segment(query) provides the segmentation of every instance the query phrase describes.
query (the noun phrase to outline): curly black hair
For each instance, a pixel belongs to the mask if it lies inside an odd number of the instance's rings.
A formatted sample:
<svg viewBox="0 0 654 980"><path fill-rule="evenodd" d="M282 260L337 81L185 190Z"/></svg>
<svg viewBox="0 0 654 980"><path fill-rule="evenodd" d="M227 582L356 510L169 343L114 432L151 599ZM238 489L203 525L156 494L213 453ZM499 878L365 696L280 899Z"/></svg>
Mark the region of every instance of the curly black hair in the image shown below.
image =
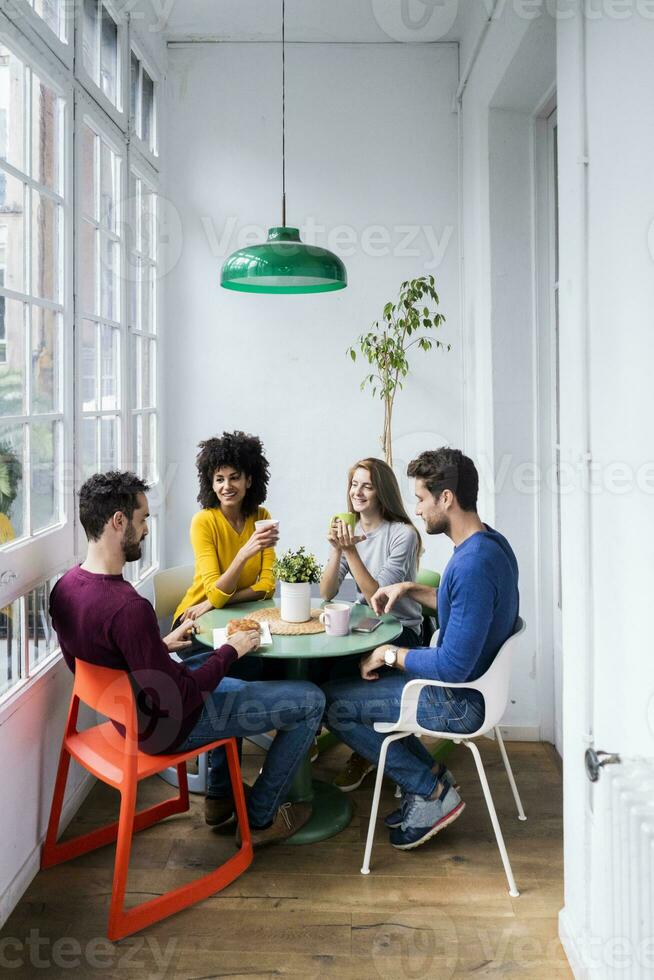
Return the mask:
<svg viewBox="0 0 654 980"><path fill-rule="evenodd" d="M96 541L101 537L106 524L116 512L120 511L131 521L135 510L138 506L138 494L148 492L149 486L133 472L110 471L106 473L97 473L86 480L79 492L79 507L80 521L89 540Z"/></svg>
<svg viewBox="0 0 654 980"><path fill-rule="evenodd" d="M229 466L251 478L251 486L247 489L242 506L242 512L245 517L251 516L266 499L269 476L269 465L263 453L263 445L258 437L239 431L231 433L223 432L222 437L214 437L199 443L200 450L196 459L200 489L197 499L203 508L212 508L221 506L213 488L213 478L217 469Z"/></svg>
<svg viewBox="0 0 654 980"><path fill-rule="evenodd" d="M445 447L432 451L425 451L409 463L407 473L409 477L422 479L430 493L437 498L446 489L450 489L454 494L461 509L467 512L476 512L479 481L477 470L472 460L459 450Z"/></svg>

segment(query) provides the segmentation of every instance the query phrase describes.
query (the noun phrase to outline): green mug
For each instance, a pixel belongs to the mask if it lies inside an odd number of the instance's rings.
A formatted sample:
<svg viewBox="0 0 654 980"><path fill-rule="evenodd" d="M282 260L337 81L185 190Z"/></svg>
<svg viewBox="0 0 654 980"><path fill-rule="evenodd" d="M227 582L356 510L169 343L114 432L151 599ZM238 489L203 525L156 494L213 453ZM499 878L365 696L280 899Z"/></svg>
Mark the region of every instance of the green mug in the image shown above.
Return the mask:
<svg viewBox="0 0 654 980"><path fill-rule="evenodd" d="M350 512L336 513L330 520L329 525L329 530L334 520L341 520L345 525L349 525L354 532L357 520L357 515Z"/></svg>

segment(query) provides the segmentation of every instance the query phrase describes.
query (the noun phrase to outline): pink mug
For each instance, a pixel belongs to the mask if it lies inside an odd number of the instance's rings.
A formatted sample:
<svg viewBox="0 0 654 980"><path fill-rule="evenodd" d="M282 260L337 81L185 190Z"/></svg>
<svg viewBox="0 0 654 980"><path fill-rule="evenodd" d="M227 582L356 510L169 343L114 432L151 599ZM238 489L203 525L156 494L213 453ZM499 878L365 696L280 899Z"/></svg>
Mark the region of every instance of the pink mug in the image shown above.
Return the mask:
<svg viewBox="0 0 654 980"><path fill-rule="evenodd" d="M326 634L330 636L345 636L349 634L349 623L351 608L347 603L334 602L326 604L323 611L319 617L320 622L324 624Z"/></svg>

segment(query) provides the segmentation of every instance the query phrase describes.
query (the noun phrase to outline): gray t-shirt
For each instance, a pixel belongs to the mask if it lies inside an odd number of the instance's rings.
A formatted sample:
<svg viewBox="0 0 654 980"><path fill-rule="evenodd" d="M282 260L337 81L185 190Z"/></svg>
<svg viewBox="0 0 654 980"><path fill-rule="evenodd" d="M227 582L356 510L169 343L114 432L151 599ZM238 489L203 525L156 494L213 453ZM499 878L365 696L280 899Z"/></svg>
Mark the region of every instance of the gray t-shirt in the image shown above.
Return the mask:
<svg viewBox="0 0 654 980"><path fill-rule="evenodd" d="M399 522L382 521L380 525L366 535L366 539L356 545L358 554L371 576L378 582L380 587L405 581L415 581L417 569L418 553L418 538L412 526ZM403 597L394 604L392 612L400 621L403 627L408 627L419 633L422 622L422 612L419 603L409 597ZM342 554L339 569L339 589L349 570L346 556ZM353 534L358 535L364 533L358 521ZM357 586L357 601L362 603L366 601Z"/></svg>

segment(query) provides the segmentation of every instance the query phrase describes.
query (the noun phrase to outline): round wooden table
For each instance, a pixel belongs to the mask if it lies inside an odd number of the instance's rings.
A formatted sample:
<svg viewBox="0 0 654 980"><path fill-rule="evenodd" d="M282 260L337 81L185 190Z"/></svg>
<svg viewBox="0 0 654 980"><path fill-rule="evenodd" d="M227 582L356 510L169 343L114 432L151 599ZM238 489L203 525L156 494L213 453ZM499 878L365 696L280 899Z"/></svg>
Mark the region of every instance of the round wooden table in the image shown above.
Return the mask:
<svg viewBox="0 0 654 980"><path fill-rule="evenodd" d="M365 653L400 636L402 629L401 622L391 615L383 615L381 625L372 633L353 633L352 628L362 619L373 614L368 606L353 604L352 609L349 635L341 637L328 636L325 632L296 636L273 635L273 645L247 655L284 661L286 679L304 680L308 678L308 661L317 659ZM349 796L330 784L312 778L311 764L308 755L297 771L289 791L290 801L312 801L313 811L310 820L287 842L295 844L313 843L334 836L348 825L352 816L352 804ZM197 623L201 630L196 639L213 649L213 629L223 627L232 619L247 618L248 612L280 605L279 600L263 600L214 610L204 615ZM321 607L323 603L313 602L314 609Z"/></svg>

